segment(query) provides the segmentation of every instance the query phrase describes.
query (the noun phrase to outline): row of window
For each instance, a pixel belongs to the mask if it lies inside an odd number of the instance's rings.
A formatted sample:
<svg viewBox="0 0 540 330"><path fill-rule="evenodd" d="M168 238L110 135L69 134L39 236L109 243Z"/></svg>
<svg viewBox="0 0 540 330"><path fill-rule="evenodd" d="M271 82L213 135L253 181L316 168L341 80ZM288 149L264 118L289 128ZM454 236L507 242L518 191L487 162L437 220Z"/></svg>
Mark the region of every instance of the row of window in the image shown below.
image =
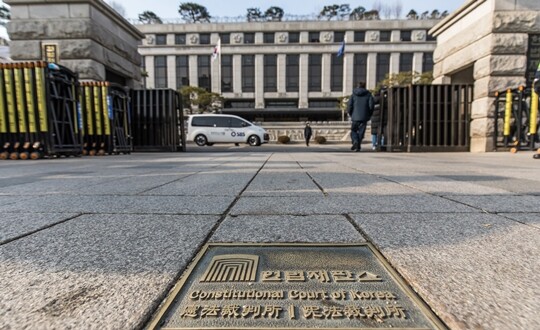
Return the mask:
<svg viewBox="0 0 540 330"><path fill-rule="evenodd" d="M276 32L270 32L268 33L263 33L263 43L268 44L275 43L276 37ZM287 43L300 43L300 32L288 32ZM392 31L388 30L379 31L379 41L384 42L390 42ZM243 33L243 37L242 42L245 44L255 44L255 33ZM354 31L354 42L365 42L366 36L366 31ZM402 30L400 33L400 41L406 42L410 42L412 31L408 30ZM308 39L309 43L316 43L320 42L320 32L309 32ZM210 33L200 33L198 37L199 44L210 44ZM174 41L176 45L186 45L186 34L175 34ZM156 34L155 39L157 45L167 45L167 34ZM333 42L342 42L345 37L345 31L335 31L333 34ZM219 35L222 44L230 44L231 40L231 33L220 33ZM433 40L428 34L428 41Z"/></svg>
<svg viewBox="0 0 540 330"><path fill-rule="evenodd" d="M265 108L269 109L270 108L278 109L289 108L298 108L298 99L265 99ZM231 109L229 108L242 109L251 109L255 108L255 99L228 99L224 101L224 108ZM308 99L308 108L330 108L335 109L339 104L337 98L332 98L326 99Z"/></svg>
<svg viewBox="0 0 540 330"><path fill-rule="evenodd" d="M322 87L322 54L309 54L308 59L308 92L320 92ZM300 83L300 67L299 62L300 54L286 55L286 92L298 92ZM241 55L241 70L242 92L255 92L255 55ZM264 92L277 92L277 55L264 55ZM197 55L198 86L211 91L211 55L206 55ZM233 55L221 55L221 92L233 92ZM333 53L331 61L331 74L330 79L331 91L341 91L343 87L343 59ZM184 55L176 56L176 74L177 88L190 85L189 76L189 55ZM155 88L167 88L167 56L154 56ZM363 53L354 54L353 68L353 86L360 81L366 81L367 73L367 54ZM383 80L390 70L390 53L378 53L376 63L376 82ZM399 72L410 72L413 68L414 53L400 53ZM433 71L433 53L424 53L423 60L423 72Z"/></svg>

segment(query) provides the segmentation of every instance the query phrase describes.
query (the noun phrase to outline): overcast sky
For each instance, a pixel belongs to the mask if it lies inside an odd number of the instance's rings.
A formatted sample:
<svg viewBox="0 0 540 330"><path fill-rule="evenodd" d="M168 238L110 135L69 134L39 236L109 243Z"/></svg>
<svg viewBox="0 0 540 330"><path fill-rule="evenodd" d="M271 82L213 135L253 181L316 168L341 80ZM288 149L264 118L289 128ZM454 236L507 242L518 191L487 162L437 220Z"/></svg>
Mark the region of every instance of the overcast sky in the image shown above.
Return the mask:
<svg viewBox="0 0 540 330"><path fill-rule="evenodd" d="M186 1L172 0L107 0L107 2L113 1L123 6L126 11L127 18L137 18L140 13L147 10L152 11L163 19L172 18L179 18L178 9L180 3L185 2L194 2L204 6L207 8L211 16L216 17L228 17L245 16L247 8L253 7L261 9L263 12L271 6L276 6L282 8L286 14L299 15L306 15L319 13L325 5L338 4L349 4L351 8L362 6L369 10L373 8L374 3L379 1L383 4L390 5L400 2L403 8L403 15L406 15L412 8L419 13L436 9L442 12L446 10L452 12L466 2L466 0L376 0L358 1L312 0L281 0L277 1L267 0L251 0L247 1L239 0L190 0Z"/></svg>

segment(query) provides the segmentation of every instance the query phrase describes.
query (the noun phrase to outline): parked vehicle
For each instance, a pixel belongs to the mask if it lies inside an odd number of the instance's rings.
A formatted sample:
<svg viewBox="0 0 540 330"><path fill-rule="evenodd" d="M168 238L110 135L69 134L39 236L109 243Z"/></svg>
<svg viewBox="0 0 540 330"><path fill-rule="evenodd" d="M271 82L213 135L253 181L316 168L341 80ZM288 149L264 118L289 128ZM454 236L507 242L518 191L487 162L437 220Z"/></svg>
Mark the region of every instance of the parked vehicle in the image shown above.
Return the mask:
<svg viewBox="0 0 540 330"><path fill-rule="evenodd" d="M263 143L268 143L270 136L266 133L265 129L239 117L234 115L210 114L203 114L201 115L190 115L187 122L188 126L188 141L193 141L199 146L210 146L216 143L247 143L252 146L259 146Z"/></svg>

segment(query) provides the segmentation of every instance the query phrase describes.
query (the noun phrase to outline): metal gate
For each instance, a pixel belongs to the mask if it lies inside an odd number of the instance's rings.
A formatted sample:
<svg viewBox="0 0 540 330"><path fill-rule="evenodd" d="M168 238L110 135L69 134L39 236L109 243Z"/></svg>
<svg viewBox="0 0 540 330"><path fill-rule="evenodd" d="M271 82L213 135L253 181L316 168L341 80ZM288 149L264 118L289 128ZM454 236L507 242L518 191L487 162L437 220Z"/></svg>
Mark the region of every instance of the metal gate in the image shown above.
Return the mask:
<svg viewBox="0 0 540 330"><path fill-rule="evenodd" d="M379 127L383 127L384 142L382 146L386 151L429 152L469 151L470 144L469 131L470 115L473 96L473 85L412 85L405 87L393 87L381 91L381 111Z"/></svg>
<svg viewBox="0 0 540 330"><path fill-rule="evenodd" d="M181 108L181 95L172 89L145 89L145 90L132 90L132 104L133 116L132 120L133 138L133 146L135 151L168 151L173 152L186 150L183 112Z"/></svg>

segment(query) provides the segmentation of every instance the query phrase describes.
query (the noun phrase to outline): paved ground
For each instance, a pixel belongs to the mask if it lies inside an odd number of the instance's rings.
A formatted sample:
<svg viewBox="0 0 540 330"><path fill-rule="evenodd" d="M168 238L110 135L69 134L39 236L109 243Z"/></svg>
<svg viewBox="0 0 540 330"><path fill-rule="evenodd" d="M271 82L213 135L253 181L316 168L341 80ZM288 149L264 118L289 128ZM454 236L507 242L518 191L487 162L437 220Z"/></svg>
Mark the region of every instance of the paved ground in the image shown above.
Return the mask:
<svg viewBox="0 0 540 330"><path fill-rule="evenodd" d="M353 153L344 145L306 147L266 145L258 148L222 146L201 148L190 146L187 153L157 154L32 161L0 161L0 329L41 328L142 328L200 248L207 242L372 242L451 329L540 329L540 160L533 160L530 153L447 154Z"/></svg>

